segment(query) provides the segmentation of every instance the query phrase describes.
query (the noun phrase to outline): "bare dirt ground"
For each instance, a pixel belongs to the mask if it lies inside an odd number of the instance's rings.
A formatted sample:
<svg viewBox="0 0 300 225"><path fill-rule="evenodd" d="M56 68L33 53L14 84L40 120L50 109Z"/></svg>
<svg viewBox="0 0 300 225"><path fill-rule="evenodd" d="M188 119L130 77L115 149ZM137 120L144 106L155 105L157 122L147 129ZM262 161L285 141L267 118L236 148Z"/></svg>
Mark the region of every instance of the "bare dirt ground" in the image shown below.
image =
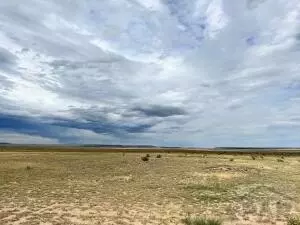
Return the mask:
<svg viewBox="0 0 300 225"><path fill-rule="evenodd" d="M300 214L300 157L294 156L282 159L278 156L266 156L262 158L258 157L254 160L248 155L210 155L175 153L169 154L163 153L161 158L156 158L157 153L152 153L149 161L145 162L141 160L142 153L52 152L0 152L0 225L81 225L86 224L117 225L161 225L182 224L181 220L188 215L221 218L225 224L286 224L287 217Z"/></svg>

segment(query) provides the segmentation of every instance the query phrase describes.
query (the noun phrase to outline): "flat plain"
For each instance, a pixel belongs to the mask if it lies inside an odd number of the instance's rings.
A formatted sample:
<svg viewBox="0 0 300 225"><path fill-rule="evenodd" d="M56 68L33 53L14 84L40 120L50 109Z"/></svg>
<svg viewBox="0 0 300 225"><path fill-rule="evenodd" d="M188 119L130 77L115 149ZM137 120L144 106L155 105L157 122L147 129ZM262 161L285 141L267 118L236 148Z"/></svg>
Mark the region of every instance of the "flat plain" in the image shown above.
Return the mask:
<svg viewBox="0 0 300 225"><path fill-rule="evenodd" d="M251 154L208 154L204 153L194 154L181 152L165 153L150 153L149 161L140 160L147 153L135 152L92 152L76 151L72 152L64 151L23 151L19 149L0 151L0 225L72 225L94 224L109 225L160 225L183 224L182 220L188 216L197 216L222 219L224 225L235 224L286 224L289 217L300 215L300 156L291 156ZM162 156L157 159L158 154Z"/></svg>

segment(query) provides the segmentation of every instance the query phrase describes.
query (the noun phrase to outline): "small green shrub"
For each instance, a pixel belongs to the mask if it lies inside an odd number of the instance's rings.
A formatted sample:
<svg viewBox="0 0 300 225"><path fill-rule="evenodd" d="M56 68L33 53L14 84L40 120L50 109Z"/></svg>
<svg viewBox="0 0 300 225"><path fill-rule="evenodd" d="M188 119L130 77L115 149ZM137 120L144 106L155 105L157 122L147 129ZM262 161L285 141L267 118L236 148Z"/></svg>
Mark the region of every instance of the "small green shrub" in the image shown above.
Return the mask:
<svg viewBox="0 0 300 225"><path fill-rule="evenodd" d="M149 157L145 156L141 157L142 161L149 161Z"/></svg>
<svg viewBox="0 0 300 225"><path fill-rule="evenodd" d="M252 160L256 160L256 157L253 155L251 155Z"/></svg>
<svg viewBox="0 0 300 225"><path fill-rule="evenodd" d="M231 162L235 160L232 158L230 158L229 161L231 161Z"/></svg>
<svg viewBox="0 0 300 225"><path fill-rule="evenodd" d="M159 153L156 157L157 158L161 158L162 157Z"/></svg>
<svg viewBox="0 0 300 225"><path fill-rule="evenodd" d="M277 159L278 162L284 162L284 160L282 159Z"/></svg>
<svg viewBox="0 0 300 225"><path fill-rule="evenodd" d="M147 156L149 159L150 155L151 154L146 154L146 158Z"/></svg>
<svg viewBox="0 0 300 225"><path fill-rule="evenodd" d="M26 165L26 170L31 170L32 168L33 167L27 166Z"/></svg>
<svg viewBox="0 0 300 225"><path fill-rule="evenodd" d="M287 225L300 225L300 218L298 217L292 217L288 219Z"/></svg>
<svg viewBox="0 0 300 225"><path fill-rule="evenodd" d="M221 221L217 219L213 219L198 217L188 217L184 219L183 218L183 223L187 225L221 225L222 223Z"/></svg>

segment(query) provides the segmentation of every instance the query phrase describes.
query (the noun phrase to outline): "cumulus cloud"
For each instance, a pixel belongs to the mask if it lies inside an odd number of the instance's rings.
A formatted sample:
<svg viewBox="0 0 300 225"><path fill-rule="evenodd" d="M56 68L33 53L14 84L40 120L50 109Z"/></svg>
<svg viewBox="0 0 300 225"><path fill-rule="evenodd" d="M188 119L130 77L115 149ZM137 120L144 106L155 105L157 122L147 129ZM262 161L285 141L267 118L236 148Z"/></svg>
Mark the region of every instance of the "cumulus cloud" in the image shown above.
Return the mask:
<svg viewBox="0 0 300 225"><path fill-rule="evenodd" d="M300 145L294 134L299 128L297 120L300 76L299 57L300 4L298 0L285 1L279 0L244 0L233 3L228 0L171 0L142 1L138 0L102 1L90 0L84 1L28 0L25 5L14 0L0 2L0 129L3 135L7 132L18 134L25 139L34 136L57 141L61 143L110 143L134 143L199 146L232 145Z"/></svg>

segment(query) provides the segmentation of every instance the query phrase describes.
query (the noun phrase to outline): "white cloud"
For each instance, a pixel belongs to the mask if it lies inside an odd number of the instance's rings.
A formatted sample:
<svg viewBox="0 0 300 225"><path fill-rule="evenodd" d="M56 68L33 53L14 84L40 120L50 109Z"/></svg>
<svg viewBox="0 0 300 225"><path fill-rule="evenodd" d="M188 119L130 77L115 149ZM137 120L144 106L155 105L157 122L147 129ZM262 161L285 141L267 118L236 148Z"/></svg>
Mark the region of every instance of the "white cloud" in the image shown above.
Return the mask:
<svg viewBox="0 0 300 225"><path fill-rule="evenodd" d="M268 128L276 130L286 127L290 129L298 129L292 119L299 109L295 104L295 98L300 96L299 86L289 87L294 83L300 82L300 42L298 37L300 32L300 4L298 0L286 1L281 0L251 1L240 1L234 4L229 0L199 1L164 1L160 0L150 1L129 0L115 1L50 1L28 0L26 4L15 7L16 1L0 2L0 43L1 47L0 58L4 63L0 63L0 113L21 116L38 116L40 120L51 120L63 119L77 125L76 132L71 132L75 140L82 138L74 133L89 136L88 142L99 140L121 142L129 138L133 142L142 142L195 145L199 144L212 145L220 138L220 144L232 144L228 139L233 139L237 144L254 143L256 139L258 144L277 143L278 132L270 132ZM127 137L116 138L115 130L126 132L128 126L140 129L145 126L150 128L139 132L129 133ZM104 126L109 127L111 133L99 134ZM265 139L258 138L257 134L264 135ZM184 111L184 116L175 114ZM246 136L254 141L245 141ZM91 123L102 128L96 129Z"/></svg>
<svg viewBox="0 0 300 225"><path fill-rule="evenodd" d="M29 135L13 132L0 131L0 142L4 143L19 144L59 144L59 142L57 140L49 138L41 137L42 136Z"/></svg>
<svg viewBox="0 0 300 225"><path fill-rule="evenodd" d="M136 0L136 1L147 9L149 10L150 8L150 10L161 11L163 7L163 5L161 1L162 0Z"/></svg>

